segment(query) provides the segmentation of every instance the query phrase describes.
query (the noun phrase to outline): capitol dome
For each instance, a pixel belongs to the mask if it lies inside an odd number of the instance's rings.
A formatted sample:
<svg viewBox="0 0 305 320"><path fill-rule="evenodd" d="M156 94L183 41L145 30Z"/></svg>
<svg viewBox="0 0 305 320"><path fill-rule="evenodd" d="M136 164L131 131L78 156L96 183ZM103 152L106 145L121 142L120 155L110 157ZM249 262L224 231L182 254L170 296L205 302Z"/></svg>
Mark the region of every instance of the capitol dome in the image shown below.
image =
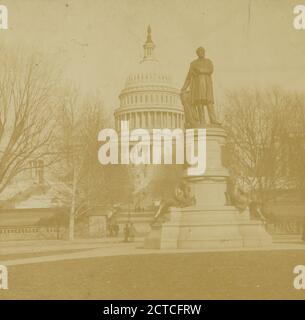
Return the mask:
<svg viewBox="0 0 305 320"><path fill-rule="evenodd" d="M154 53L155 45L152 39L150 25L147 30L147 39L143 46L144 50L144 55L137 68L130 73L127 78L124 87L120 93L119 97L120 101L120 107L115 110L115 121L117 130L120 130L120 121L124 120L129 122L130 129L139 128L144 128L148 129L157 128L183 128L184 119L182 106L180 100L180 92L174 85L171 76L165 70L156 58Z"/></svg>
<svg viewBox="0 0 305 320"><path fill-rule="evenodd" d="M125 87L123 91L126 89L145 85L168 86L172 87L173 85L171 76L163 70L162 66L158 60L147 60L143 59L138 66L138 68L131 73L127 78L125 83Z"/></svg>

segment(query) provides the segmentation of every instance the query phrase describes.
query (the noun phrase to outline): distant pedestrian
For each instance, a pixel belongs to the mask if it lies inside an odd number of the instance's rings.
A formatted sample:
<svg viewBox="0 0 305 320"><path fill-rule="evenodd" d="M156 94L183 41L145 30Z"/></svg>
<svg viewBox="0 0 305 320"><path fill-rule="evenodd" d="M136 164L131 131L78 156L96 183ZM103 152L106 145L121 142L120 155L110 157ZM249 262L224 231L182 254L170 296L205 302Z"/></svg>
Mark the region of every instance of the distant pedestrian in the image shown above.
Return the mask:
<svg viewBox="0 0 305 320"><path fill-rule="evenodd" d="M132 222L130 222L129 227L129 239L130 241L134 241L135 234L135 230L134 226Z"/></svg>
<svg viewBox="0 0 305 320"><path fill-rule="evenodd" d="M116 237L118 235L119 231L119 226L117 220L117 216L118 214L116 209L115 209L111 211L107 218L108 233L110 237Z"/></svg>
<svg viewBox="0 0 305 320"><path fill-rule="evenodd" d="M114 236L117 237L119 233L119 227L118 223L115 223L114 227L113 225L114 232Z"/></svg>
<svg viewBox="0 0 305 320"><path fill-rule="evenodd" d="M132 222L129 222L125 224L124 231L124 242L126 242L133 241L134 239L134 234L135 232L134 227Z"/></svg>
<svg viewBox="0 0 305 320"><path fill-rule="evenodd" d="M129 223L126 223L124 227L124 242L128 242L129 241L130 231Z"/></svg>

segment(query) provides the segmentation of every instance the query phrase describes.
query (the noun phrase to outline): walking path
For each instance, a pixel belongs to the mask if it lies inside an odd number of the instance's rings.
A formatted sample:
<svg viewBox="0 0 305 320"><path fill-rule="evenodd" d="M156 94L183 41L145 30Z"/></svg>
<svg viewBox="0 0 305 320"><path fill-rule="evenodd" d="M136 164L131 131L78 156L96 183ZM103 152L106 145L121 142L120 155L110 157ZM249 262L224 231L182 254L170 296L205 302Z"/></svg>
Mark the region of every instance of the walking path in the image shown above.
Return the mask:
<svg viewBox="0 0 305 320"><path fill-rule="evenodd" d="M38 256L25 258L0 261L0 264L7 266L23 265L28 264L60 261L64 260L85 259L99 257L106 257L128 255L159 254L167 254L190 253L203 252L254 251L287 250L305 250L305 245L302 243L275 243L271 246L267 247L247 248L199 249L186 250L182 249L161 250L145 249L142 246L142 241L130 242L130 243L102 241L84 240L86 241L78 241L67 243L63 245L62 242L54 244L49 243L49 247L47 243L39 243L41 251L34 251L39 248L29 243L26 244L22 243L19 247L19 253L24 252L26 247L31 250L29 252L40 252L45 254L43 256ZM0 247L0 253L3 254L2 250L6 248L6 254L8 251L16 253L16 245L15 247L15 251L13 250L14 246L10 244L6 247L1 242ZM52 253L52 251L60 251L69 249L73 250L79 248L84 250L76 252L57 254ZM51 254L49 255L45 255L46 250ZM48 248L53 249L49 251Z"/></svg>
<svg viewBox="0 0 305 320"><path fill-rule="evenodd" d="M20 254L33 253L58 251L71 250L86 249L97 248L108 244L115 245L123 240L119 238L104 238L102 239L76 239L72 241L64 240L37 240L15 241L5 241L0 242L0 255L15 254Z"/></svg>

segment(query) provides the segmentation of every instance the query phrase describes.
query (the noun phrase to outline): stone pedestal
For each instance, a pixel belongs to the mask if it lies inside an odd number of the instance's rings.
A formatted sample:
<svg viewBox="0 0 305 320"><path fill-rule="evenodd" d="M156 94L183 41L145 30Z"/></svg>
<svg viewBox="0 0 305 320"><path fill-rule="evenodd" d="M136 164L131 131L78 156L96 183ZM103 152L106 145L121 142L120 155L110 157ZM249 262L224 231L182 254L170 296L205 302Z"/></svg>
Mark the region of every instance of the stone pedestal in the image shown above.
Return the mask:
<svg viewBox="0 0 305 320"><path fill-rule="evenodd" d="M232 248L253 247L270 246L272 243L272 238L266 231L261 221L250 220L248 211L241 213L234 207L227 204L226 198L227 180L229 175L227 169L223 167L222 163L221 150L226 141L226 134L223 128L207 128L206 159L206 172L201 176L189 176L186 171L184 178L190 186L192 191L196 198L196 205L191 207L181 208L171 208L169 214L168 220L164 223L153 226L152 230L145 240L144 246L147 248L174 249L224 248Z"/></svg>

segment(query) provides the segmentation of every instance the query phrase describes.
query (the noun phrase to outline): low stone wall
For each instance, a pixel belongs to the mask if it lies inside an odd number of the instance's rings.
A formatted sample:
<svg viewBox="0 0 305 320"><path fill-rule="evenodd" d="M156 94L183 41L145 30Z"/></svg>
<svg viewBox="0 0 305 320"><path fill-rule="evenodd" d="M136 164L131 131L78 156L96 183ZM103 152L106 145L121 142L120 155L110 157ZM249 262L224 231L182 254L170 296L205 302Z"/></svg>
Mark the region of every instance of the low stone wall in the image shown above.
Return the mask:
<svg viewBox="0 0 305 320"><path fill-rule="evenodd" d="M54 227L32 226L25 226L5 227L1 226L0 229L0 241L17 240L28 240L51 239L62 239L66 229Z"/></svg>

